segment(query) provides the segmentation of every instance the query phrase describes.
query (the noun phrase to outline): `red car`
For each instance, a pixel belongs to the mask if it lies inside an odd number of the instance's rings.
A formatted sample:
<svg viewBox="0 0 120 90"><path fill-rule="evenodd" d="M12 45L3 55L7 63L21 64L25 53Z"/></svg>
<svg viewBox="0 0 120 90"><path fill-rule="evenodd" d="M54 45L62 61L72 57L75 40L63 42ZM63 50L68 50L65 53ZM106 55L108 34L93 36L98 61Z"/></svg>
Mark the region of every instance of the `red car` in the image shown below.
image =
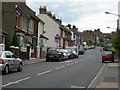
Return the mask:
<svg viewBox="0 0 120 90"><path fill-rule="evenodd" d="M102 63L106 62L104 61L109 61L114 62L114 54L110 51L105 51L102 55Z"/></svg>

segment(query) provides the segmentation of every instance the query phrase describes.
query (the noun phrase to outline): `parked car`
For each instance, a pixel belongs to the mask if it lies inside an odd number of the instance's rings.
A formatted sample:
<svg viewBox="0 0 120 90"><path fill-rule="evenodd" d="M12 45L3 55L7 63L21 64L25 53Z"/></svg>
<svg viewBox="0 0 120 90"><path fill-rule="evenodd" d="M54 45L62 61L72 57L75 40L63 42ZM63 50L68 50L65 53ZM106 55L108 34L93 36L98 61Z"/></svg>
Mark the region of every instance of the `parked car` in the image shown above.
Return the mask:
<svg viewBox="0 0 120 90"><path fill-rule="evenodd" d="M10 71L16 69L18 70L16 71L20 71L18 72L22 71L22 65L23 67L22 62L22 60L15 55L15 54L10 51L2 51L4 52L0 52L0 69L2 70L3 74L8 74L9 72Z"/></svg>
<svg viewBox="0 0 120 90"><path fill-rule="evenodd" d="M89 46L87 45L85 46L84 47L85 50L89 50Z"/></svg>
<svg viewBox="0 0 120 90"><path fill-rule="evenodd" d="M46 55L46 62L53 61L57 61L55 60L59 61L63 60L63 55L60 50L49 50Z"/></svg>
<svg viewBox="0 0 120 90"><path fill-rule="evenodd" d="M62 52L63 56L63 59L66 60L68 59L68 51L64 49L58 49Z"/></svg>
<svg viewBox="0 0 120 90"><path fill-rule="evenodd" d="M70 59L74 59L74 55L71 49L66 49L68 53L68 58Z"/></svg>
<svg viewBox="0 0 120 90"><path fill-rule="evenodd" d="M69 50L67 49L71 50L74 57L74 58L78 58L79 56L79 52L76 46L72 46L74 47L66 47L66 50Z"/></svg>
<svg viewBox="0 0 120 90"><path fill-rule="evenodd" d="M85 52L85 51L84 47L80 47L79 50L79 55L83 55Z"/></svg>
<svg viewBox="0 0 120 90"><path fill-rule="evenodd" d="M114 62L114 54L110 51L104 51L104 53L102 55L102 62L104 63L106 61Z"/></svg>

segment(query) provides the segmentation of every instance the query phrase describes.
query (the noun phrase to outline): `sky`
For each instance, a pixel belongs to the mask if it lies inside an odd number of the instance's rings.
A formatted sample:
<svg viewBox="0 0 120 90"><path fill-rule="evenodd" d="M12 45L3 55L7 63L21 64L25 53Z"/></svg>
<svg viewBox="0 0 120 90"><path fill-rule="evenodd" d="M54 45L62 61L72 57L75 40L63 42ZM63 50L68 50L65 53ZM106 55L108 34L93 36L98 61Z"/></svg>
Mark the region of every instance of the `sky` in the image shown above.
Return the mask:
<svg viewBox="0 0 120 90"><path fill-rule="evenodd" d="M104 33L110 33L112 31L116 31L117 25L117 21L118 17L114 15L110 14L105 14L105 12L109 12L111 13L118 14L118 4L119 0L38 0L25 0L27 1L26 3L32 10L36 12L36 16L37 15L39 14L39 10L40 6L46 6L48 11L51 11L53 15L54 15L58 18L62 20L63 25L72 24L70 25L75 25L78 29L81 32L85 30L94 30L100 28L100 30ZM107 27L111 27L112 28L107 28Z"/></svg>

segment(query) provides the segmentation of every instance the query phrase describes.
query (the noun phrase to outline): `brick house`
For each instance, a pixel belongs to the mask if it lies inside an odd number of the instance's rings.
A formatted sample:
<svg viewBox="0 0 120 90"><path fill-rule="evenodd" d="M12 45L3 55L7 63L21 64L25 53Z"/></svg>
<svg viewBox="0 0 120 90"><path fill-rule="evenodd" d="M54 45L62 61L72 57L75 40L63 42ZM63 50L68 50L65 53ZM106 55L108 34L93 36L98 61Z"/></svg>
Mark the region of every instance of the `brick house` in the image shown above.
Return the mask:
<svg viewBox="0 0 120 90"><path fill-rule="evenodd" d="M35 58L37 57L36 52L37 54L37 41L38 29L38 25L39 19L35 14L35 12L30 9L26 4L25 2L3 2L2 5L2 12L3 10L2 17L2 24L3 30L5 30L9 35L10 40L11 42L14 35L15 34L17 35L20 42L20 52L21 52L20 54L21 58L26 58L26 55L28 56L27 58Z"/></svg>

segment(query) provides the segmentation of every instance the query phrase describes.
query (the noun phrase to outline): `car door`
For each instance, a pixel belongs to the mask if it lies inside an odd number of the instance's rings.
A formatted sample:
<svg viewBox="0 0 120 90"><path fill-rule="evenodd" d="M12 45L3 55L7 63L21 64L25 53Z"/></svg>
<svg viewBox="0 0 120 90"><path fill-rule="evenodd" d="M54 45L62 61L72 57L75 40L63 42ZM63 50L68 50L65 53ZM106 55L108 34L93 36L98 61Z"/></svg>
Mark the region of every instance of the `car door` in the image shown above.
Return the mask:
<svg viewBox="0 0 120 90"><path fill-rule="evenodd" d="M19 61L15 54L13 53L11 53L12 58L13 62L13 68L16 69L17 69L19 65Z"/></svg>
<svg viewBox="0 0 120 90"><path fill-rule="evenodd" d="M13 65L14 65L12 58L9 52L5 52L5 58L4 59L9 66L9 69L13 69Z"/></svg>

